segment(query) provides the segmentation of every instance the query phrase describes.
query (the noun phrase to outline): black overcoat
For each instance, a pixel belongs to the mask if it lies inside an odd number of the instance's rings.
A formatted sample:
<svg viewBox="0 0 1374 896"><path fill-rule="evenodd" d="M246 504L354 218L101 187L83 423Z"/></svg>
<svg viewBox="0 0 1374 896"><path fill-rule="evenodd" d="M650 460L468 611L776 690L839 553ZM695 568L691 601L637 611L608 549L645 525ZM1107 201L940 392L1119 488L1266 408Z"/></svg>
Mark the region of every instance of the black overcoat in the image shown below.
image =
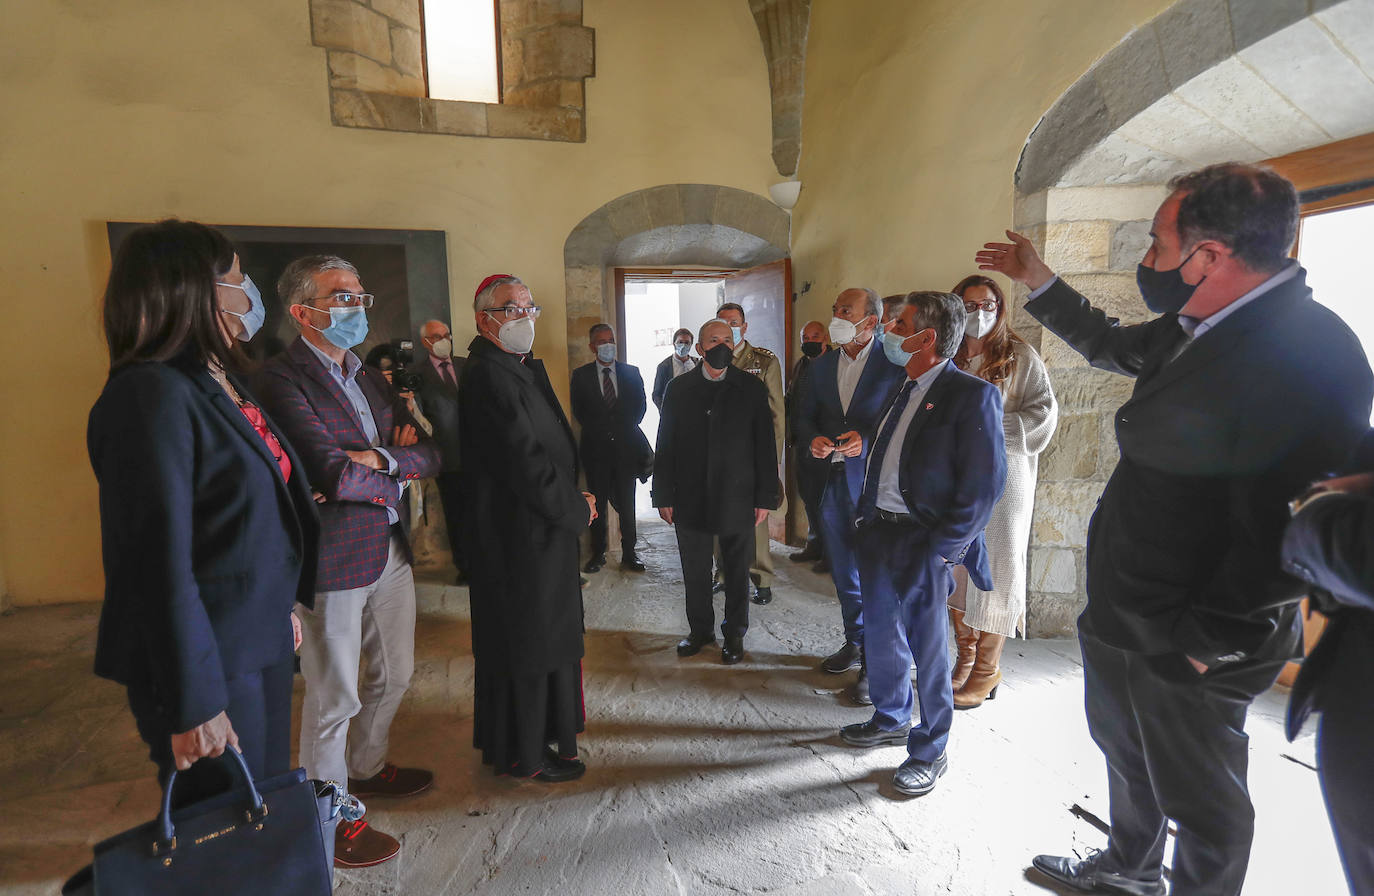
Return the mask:
<svg viewBox="0 0 1374 896"><path fill-rule="evenodd" d="M474 659L478 667L492 673L526 676L544 674L583 656L583 617L578 568L579 536L589 523L589 508L578 487L578 459L572 432L540 360L507 353L481 335L471 344L459 392L459 428L462 440L463 474L470 502L463 533L468 558Z"/></svg>

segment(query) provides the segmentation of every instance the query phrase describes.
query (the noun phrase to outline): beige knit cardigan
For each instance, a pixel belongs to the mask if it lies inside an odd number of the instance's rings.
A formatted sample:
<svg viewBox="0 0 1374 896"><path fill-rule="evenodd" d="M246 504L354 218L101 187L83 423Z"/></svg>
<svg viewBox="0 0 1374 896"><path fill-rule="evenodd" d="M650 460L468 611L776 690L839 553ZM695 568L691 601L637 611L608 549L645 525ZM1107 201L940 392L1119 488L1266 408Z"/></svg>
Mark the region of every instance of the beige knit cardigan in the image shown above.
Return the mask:
<svg viewBox="0 0 1374 896"><path fill-rule="evenodd" d="M1048 445L1057 425L1057 405L1044 363L1031 346L1019 342L1013 343L1015 362L1013 373L1002 385L1004 407L1003 424L1007 457L1007 479L1004 494L994 509L985 534L994 590L985 592L968 583L965 622L977 630L1013 636L1025 632L1027 556L1037 478L1038 456ZM969 372L977 374L983 358L972 358Z"/></svg>

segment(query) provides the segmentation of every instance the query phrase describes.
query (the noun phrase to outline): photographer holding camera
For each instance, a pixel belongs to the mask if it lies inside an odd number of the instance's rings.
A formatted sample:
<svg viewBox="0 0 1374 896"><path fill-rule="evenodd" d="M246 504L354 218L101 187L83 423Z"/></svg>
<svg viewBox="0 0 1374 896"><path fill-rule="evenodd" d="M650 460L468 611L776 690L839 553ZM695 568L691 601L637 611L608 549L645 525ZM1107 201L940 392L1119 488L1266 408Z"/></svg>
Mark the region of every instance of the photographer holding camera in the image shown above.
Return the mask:
<svg viewBox="0 0 1374 896"><path fill-rule="evenodd" d="M456 584L465 584L466 580L461 544L459 523L464 503L460 483L460 447L458 417L458 391L465 358L452 356L453 346L450 328L440 320L429 320L421 327L421 341L428 358L407 371L415 377L420 407L432 424L434 437L440 448L441 466L436 482L442 504L449 543L457 573Z"/></svg>

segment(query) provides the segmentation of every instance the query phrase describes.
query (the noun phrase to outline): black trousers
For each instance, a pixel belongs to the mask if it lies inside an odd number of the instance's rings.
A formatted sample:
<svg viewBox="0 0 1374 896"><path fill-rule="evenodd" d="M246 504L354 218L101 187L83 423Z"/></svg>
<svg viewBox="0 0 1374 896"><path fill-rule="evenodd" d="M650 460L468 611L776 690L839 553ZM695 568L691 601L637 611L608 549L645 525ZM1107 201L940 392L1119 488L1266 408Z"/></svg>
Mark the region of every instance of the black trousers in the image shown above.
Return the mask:
<svg viewBox="0 0 1374 896"><path fill-rule="evenodd" d="M1371 682L1364 678L1356 678L1323 688L1320 706L1322 714L1318 731L1317 754L1321 786L1340 857L1352 895L1374 894L1374 793L1374 776L1371 772L1371 746L1374 742L1374 700L1369 691Z"/></svg>
<svg viewBox="0 0 1374 896"><path fill-rule="evenodd" d="M716 535L675 524L686 596L686 613L690 631L694 637L703 638L714 635L714 608L712 598L714 544L719 541L722 557L722 575L725 586L725 612L721 630L725 638L743 638L749 624L749 569L755 553L755 538L753 528L742 532Z"/></svg>
<svg viewBox="0 0 1374 896"><path fill-rule="evenodd" d="M1158 880L1162 872L1168 818L1174 819L1178 830L1173 860L1171 896L1237 896L1246 874L1254 827L1254 812L1247 786L1248 738L1243 729L1248 708L1255 697L1273 685L1284 663L1279 660L1244 661L1217 666L1200 676L1181 653L1151 656L1116 649L1091 636L1084 618L1079 618L1080 641L1084 663L1085 702L1089 730L1108 762L1111 833L1103 867L1136 879Z"/></svg>
<svg viewBox="0 0 1374 896"><path fill-rule="evenodd" d="M239 741L240 750L254 778L270 777L290 771L290 751L293 663L289 660L226 681L229 699L226 713ZM139 734L149 746L149 758L158 766L158 781L163 786L175 767L170 738L173 733L163 714L157 711L158 699L151 689L130 687L127 693ZM172 800L174 808L187 805L229 789L238 778L217 759L204 759L193 764L189 770L178 773Z"/></svg>
<svg viewBox="0 0 1374 896"><path fill-rule="evenodd" d="M823 542L820 520L821 510L821 500L830 473L831 461L820 462L811 456L806 446L796 446L794 450L795 474L799 496L804 507L808 521L807 548L814 544L819 547Z"/></svg>
<svg viewBox="0 0 1374 896"><path fill-rule="evenodd" d="M601 466L595 469L589 467L587 473L587 486L596 498L597 519L590 524L591 551L593 556L605 554L608 546L608 526L606 513L608 504L614 508L618 516L621 538L622 556L634 553L637 535L635 516L635 493L636 479L634 471L610 466Z"/></svg>
<svg viewBox="0 0 1374 896"><path fill-rule="evenodd" d="M443 509L448 540L454 565L461 574L466 568L461 533L465 501L463 496L462 475L456 472L440 472L436 478L436 484Z"/></svg>

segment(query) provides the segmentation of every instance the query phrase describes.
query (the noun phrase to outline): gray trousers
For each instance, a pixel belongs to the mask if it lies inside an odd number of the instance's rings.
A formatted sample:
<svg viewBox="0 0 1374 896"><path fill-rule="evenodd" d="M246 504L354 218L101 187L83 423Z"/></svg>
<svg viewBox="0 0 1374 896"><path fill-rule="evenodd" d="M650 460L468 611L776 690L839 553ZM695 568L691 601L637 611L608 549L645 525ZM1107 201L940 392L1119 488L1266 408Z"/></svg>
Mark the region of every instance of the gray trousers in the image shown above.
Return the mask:
<svg viewBox="0 0 1374 896"><path fill-rule="evenodd" d="M301 724L299 760L310 778L335 781L347 787L347 778L367 779L383 769L389 747L389 728L409 684L414 667L415 593L412 573L398 534L392 536L387 564L378 580L366 587L316 593L313 611L296 606L302 622L301 669L306 685ZM360 678L360 660L366 660L366 668Z"/></svg>

